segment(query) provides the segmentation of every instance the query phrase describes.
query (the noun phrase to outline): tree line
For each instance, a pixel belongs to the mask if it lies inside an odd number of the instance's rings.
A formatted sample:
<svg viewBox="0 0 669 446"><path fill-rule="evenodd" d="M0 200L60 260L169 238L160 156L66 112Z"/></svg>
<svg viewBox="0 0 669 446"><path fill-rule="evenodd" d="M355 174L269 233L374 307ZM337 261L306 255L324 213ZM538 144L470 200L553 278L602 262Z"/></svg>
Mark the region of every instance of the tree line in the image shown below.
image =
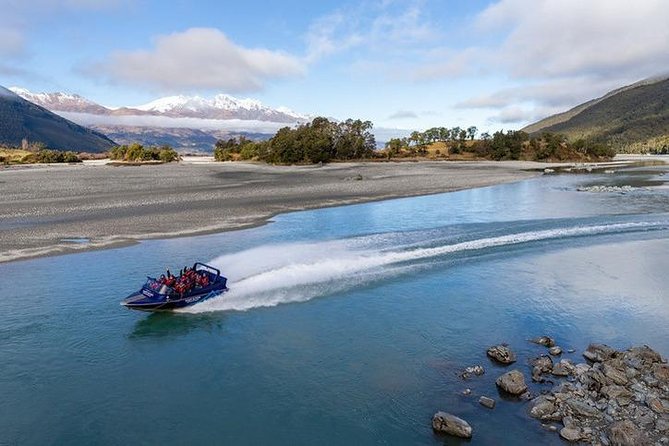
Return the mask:
<svg viewBox="0 0 669 446"><path fill-rule="evenodd" d="M492 134L484 132L475 140L478 130L475 126L465 129L458 127L450 129L442 127L429 129L424 132L413 132L409 137L392 139L386 143L385 150L388 158L403 156L416 156L427 155L430 146L439 142L444 151L443 155L456 155L464 153L468 153L475 157L496 160L517 160L521 159L541 161L553 160L594 159L609 158L615 156L615 151L605 143L596 140L584 139L569 141L565 135L546 133L531 137L528 133L521 131L497 131Z"/></svg>
<svg viewBox="0 0 669 446"><path fill-rule="evenodd" d="M371 122L351 119L341 122L335 122L323 117L318 117L307 123L294 128L286 127L280 129L273 137L266 141L253 141L242 136L225 140L219 140L215 145L214 156L217 161L242 160L259 160L275 164L294 164L327 162L337 160L347 160L371 158L375 155L376 143L374 136L371 132L373 126Z"/></svg>

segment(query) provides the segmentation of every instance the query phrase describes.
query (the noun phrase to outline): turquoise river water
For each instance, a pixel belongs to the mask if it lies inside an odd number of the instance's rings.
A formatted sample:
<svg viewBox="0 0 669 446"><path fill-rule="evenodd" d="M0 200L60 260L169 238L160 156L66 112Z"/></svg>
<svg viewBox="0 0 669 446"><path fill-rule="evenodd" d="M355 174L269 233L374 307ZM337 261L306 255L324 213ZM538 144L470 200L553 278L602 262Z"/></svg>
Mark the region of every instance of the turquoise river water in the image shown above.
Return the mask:
<svg viewBox="0 0 669 446"><path fill-rule="evenodd" d="M545 351L526 339L548 333L577 361L588 342L604 342L620 349L645 343L669 356L669 192L662 167L640 167L612 173L550 175L517 183L444 194L285 214L264 227L199 237L148 241L129 247L0 264L0 445L332 444L431 445L458 444L457 440L433 434L430 419L436 410L446 410L467 419L475 430L471 444L561 444L560 440L527 416L527 403L499 396L493 381L504 371L485 357L487 346L508 342L521 359L515 366L530 375L526 360ZM230 293L179 313L149 314L124 309L118 302L142 283L146 274L158 274L167 266L175 270L196 260L211 261L229 277ZM464 367L478 364L487 368L484 376L464 382L458 375ZM626 193L576 191L591 185L635 186ZM499 404L491 411L477 404L479 394L494 397ZM461 393L466 386L473 390L471 397Z"/></svg>

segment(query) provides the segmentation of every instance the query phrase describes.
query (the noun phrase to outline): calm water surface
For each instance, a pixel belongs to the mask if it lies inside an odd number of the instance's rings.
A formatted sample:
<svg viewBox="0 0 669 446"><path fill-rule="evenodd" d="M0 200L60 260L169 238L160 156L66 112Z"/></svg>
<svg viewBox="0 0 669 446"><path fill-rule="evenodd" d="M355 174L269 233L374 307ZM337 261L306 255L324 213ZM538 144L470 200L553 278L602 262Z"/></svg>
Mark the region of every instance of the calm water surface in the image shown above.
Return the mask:
<svg viewBox="0 0 669 446"><path fill-rule="evenodd" d="M493 343L508 342L522 358L516 366L530 375L526 360L544 351L526 339L548 333L563 347L581 351L592 340L620 348L646 343L669 356L669 190L664 184L663 168L653 167L606 174L548 176L518 183L454 193L280 215L266 227L209 236L146 242L127 248L0 264L0 291L4 304L0 319L0 444L42 445L137 444L455 444L459 441L433 435L429 422L435 410L446 410L468 419L474 428L473 444L561 444L557 437L526 416L527 404L499 397L493 380L504 371L487 361L484 350ZM215 263L229 276L231 291L223 297L191 308L187 313L151 315L125 310L118 302L141 283L146 273L159 273L166 265L175 270L198 259ZM577 192L575 188L594 184L639 186L628 194ZM477 364L486 366L485 376L464 382L457 375L464 367ZM482 393L499 399L493 412L476 403ZM473 388L473 396L460 395L465 387Z"/></svg>

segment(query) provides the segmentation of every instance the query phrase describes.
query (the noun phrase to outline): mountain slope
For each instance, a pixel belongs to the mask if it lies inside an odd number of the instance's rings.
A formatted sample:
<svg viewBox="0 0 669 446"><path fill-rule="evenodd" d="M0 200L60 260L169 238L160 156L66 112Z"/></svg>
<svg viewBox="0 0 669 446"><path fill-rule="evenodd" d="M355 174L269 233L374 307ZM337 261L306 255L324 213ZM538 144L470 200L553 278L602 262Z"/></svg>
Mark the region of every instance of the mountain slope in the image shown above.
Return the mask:
<svg viewBox="0 0 669 446"><path fill-rule="evenodd" d="M33 143L37 142L45 144L49 148L61 150L69 150L81 152L104 152L114 146L114 142L102 134L78 125L59 116L42 107L25 100L9 90L0 86L0 144L11 146L20 146L24 138Z"/></svg>
<svg viewBox="0 0 669 446"><path fill-rule="evenodd" d="M592 100L564 113L552 116L522 129L529 133L549 132L566 134L570 139L584 138L592 138L607 142L618 148L646 142L652 139L669 135L669 77L646 80L614 91L598 99Z"/></svg>

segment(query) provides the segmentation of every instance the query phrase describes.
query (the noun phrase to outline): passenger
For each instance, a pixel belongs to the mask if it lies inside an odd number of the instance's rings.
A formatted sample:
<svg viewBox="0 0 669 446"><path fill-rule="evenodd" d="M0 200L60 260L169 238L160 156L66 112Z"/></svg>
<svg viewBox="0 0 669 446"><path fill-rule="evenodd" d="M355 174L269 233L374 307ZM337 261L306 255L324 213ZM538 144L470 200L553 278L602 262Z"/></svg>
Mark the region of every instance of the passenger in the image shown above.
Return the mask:
<svg viewBox="0 0 669 446"><path fill-rule="evenodd" d="M161 284L165 284L167 280L166 276L163 273L158 280L159 283Z"/></svg>

